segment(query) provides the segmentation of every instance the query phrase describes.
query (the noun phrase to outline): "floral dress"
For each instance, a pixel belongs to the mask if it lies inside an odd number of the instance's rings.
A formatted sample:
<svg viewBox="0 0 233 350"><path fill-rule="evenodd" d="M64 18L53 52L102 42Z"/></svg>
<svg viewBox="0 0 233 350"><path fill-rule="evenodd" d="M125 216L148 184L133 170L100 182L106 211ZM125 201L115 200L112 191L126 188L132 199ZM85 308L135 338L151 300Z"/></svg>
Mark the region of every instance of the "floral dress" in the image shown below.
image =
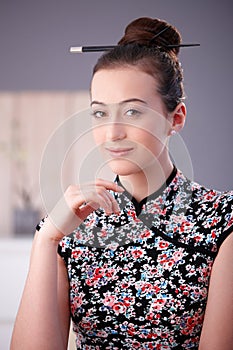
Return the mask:
<svg viewBox="0 0 233 350"><path fill-rule="evenodd" d="M113 214L108 216L100 209L94 212L70 235L65 237L60 243L58 250L67 267L70 286L70 307L77 349L115 349L161 349L198 349L199 341L207 299L210 274L214 260L223 241L233 230L233 192L223 193L205 188L189 180L175 167L172 173L160 190L149 196L139 203L126 192L120 193L113 193L121 209L120 215Z"/></svg>

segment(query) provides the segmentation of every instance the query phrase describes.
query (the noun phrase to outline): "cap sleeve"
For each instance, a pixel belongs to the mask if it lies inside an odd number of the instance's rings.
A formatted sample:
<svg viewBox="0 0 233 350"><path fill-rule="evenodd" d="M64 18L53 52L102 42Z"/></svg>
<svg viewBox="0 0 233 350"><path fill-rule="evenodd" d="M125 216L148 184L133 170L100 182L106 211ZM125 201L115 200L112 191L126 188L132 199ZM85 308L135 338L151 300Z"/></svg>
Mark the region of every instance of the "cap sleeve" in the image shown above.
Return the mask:
<svg viewBox="0 0 233 350"><path fill-rule="evenodd" d="M229 192L226 192L221 195L220 200L220 206L222 218L222 231L220 237L219 235L218 243L218 247L220 247L223 242L233 231L233 191Z"/></svg>
<svg viewBox="0 0 233 350"><path fill-rule="evenodd" d="M72 236L65 236L59 243L57 251L60 256L61 256L64 261L67 267L70 263L72 252L73 244L73 240Z"/></svg>

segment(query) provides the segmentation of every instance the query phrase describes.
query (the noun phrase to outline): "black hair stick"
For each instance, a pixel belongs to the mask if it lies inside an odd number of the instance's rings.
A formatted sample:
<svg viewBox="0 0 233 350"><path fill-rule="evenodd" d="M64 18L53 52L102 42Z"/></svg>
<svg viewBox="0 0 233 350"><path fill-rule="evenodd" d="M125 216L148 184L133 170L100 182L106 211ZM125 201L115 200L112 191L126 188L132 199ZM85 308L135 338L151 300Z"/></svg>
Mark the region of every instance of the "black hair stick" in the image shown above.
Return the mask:
<svg viewBox="0 0 233 350"><path fill-rule="evenodd" d="M113 49L118 46L114 45L116 46L86 46L74 47L70 47L70 50L68 50L72 53L77 53L94 52L105 51L109 51ZM187 47L200 46L200 44L180 44L176 45L164 45L164 47L171 48L183 47Z"/></svg>
<svg viewBox="0 0 233 350"><path fill-rule="evenodd" d="M70 47L70 52L73 53L77 53L90 52L107 51L114 49L117 46L81 46L79 47Z"/></svg>

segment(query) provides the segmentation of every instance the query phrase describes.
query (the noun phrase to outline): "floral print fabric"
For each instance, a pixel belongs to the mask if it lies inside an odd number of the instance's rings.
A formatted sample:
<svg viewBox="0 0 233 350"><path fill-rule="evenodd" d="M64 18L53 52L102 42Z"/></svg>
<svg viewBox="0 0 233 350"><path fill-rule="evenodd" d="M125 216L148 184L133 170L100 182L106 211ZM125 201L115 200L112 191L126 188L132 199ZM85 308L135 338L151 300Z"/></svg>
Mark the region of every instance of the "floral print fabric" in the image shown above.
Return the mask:
<svg viewBox="0 0 233 350"><path fill-rule="evenodd" d="M70 306L77 349L139 349L162 349L198 349L199 340L206 304L211 269L221 243L231 233L233 226L233 192L223 193L207 189L187 179L181 172L174 169L166 184L158 191L139 203L126 192L119 194L114 193L121 209L120 215L107 215L100 209L94 212L70 235L65 237L60 243L58 251L66 263L70 284Z"/></svg>

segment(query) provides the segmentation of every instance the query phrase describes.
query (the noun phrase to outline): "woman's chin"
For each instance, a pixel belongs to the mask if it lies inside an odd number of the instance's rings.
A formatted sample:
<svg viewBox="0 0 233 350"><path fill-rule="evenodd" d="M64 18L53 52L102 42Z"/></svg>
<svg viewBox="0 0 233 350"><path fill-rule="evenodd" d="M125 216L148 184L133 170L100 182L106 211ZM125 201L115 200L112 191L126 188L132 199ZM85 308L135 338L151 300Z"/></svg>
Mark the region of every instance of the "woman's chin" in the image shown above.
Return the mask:
<svg viewBox="0 0 233 350"><path fill-rule="evenodd" d="M125 176L134 174L139 172L143 170L136 164L131 161L124 159L111 159L113 160L109 160L108 165L112 171L114 173L118 175Z"/></svg>

